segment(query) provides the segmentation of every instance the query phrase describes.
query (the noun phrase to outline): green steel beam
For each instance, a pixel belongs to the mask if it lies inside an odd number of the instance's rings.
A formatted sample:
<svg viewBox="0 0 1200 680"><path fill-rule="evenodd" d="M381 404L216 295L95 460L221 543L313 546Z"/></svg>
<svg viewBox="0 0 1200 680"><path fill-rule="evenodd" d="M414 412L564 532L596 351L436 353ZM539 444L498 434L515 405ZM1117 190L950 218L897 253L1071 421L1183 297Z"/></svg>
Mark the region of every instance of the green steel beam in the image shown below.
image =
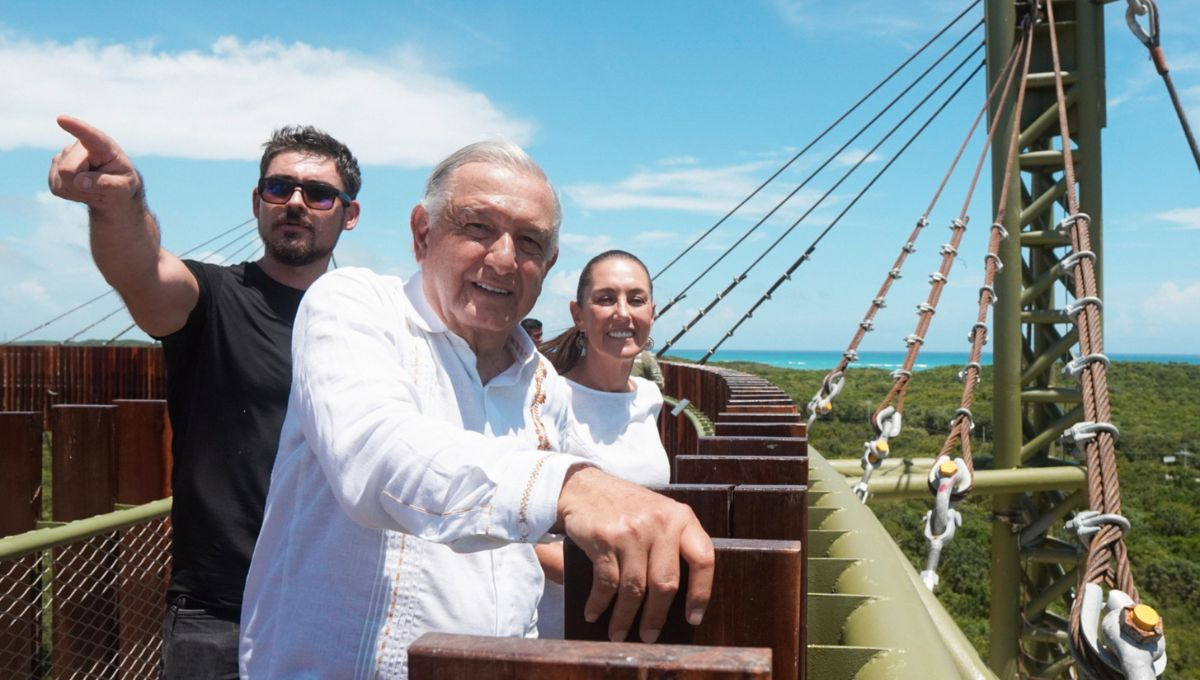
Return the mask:
<svg viewBox="0 0 1200 680"><path fill-rule="evenodd" d="M83 540L135 524L166 516L171 510L173 498L166 498L143 505L75 521L51 528L35 530L11 536L0 538L0 561L15 559L32 553Z"/></svg>

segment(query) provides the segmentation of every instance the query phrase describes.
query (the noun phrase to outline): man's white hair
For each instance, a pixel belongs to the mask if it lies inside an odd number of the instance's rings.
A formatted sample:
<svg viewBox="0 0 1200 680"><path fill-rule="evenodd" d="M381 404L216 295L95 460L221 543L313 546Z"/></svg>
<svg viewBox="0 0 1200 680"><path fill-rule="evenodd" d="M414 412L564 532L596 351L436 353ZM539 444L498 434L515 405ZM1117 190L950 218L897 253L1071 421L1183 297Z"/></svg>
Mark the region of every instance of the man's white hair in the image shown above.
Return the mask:
<svg viewBox="0 0 1200 680"><path fill-rule="evenodd" d="M452 179L455 171L465 165L472 163L485 163L505 167L515 171L532 175L545 181L553 197L552 234L552 248L557 248L559 228L562 220L562 209L558 194L544 172L530 156L518 145L508 140L487 140L470 144L453 153L435 167L426 182L425 194L421 203L431 220L435 222L441 217L452 192Z"/></svg>

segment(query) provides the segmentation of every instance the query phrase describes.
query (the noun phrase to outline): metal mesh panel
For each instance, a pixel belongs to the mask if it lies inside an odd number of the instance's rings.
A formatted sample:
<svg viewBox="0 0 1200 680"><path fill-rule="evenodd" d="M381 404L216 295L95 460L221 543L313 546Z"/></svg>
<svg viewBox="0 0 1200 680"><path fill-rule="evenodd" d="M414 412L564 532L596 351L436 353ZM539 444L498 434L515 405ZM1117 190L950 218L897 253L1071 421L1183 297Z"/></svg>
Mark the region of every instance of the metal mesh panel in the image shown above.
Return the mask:
<svg viewBox="0 0 1200 680"><path fill-rule="evenodd" d="M165 609L165 591L170 572L170 519L162 517L0 563L0 678L108 678L158 678L161 628Z"/></svg>

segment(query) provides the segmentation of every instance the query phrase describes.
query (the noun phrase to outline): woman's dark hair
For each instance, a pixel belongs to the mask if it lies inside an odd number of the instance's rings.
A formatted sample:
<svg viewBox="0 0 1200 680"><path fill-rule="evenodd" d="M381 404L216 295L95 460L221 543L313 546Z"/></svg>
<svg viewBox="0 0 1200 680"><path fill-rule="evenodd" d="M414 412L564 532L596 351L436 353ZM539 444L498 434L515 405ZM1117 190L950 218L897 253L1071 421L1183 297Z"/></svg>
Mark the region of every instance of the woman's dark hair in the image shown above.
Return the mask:
<svg viewBox="0 0 1200 680"><path fill-rule="evenodd" d="M556 370L561 374L571 371L584 354L586 342L582 332L576 327L572 327L558 336L539 345L539 350L549 358ZM612 249L601 253L587 262L580 275L577 287L576 302L580 307L584 306L587 291L593 283L593 271L596 265L610 259L619 258L634 262L650 277L648 268L638 257L629 252L617 249ZM653 296L653 285L651 281L649 293Z"/></svg>

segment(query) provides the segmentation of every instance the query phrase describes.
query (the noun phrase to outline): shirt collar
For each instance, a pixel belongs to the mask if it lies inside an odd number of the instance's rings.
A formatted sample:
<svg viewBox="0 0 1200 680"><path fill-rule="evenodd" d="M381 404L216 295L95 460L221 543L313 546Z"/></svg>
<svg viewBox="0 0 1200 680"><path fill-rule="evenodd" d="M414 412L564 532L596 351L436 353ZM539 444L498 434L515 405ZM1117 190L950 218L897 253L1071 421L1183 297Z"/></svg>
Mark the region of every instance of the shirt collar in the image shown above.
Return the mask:
<svg viewBox="0 0 1200 680"><path fill-rule="evenodd" d="M419 270L404 283L404 293L416 314L415 323L424 330L431 333L445 333L466 345L462 338L451 332L442 320L432 308L424 292L421 271ZM536 367L540 357L533 342L519 324L510 331L505 345L515 359L514 364L519 365L520 369L517 373L522 374ZM501 374L507 374L512 370L511 366Z"/></svg>

